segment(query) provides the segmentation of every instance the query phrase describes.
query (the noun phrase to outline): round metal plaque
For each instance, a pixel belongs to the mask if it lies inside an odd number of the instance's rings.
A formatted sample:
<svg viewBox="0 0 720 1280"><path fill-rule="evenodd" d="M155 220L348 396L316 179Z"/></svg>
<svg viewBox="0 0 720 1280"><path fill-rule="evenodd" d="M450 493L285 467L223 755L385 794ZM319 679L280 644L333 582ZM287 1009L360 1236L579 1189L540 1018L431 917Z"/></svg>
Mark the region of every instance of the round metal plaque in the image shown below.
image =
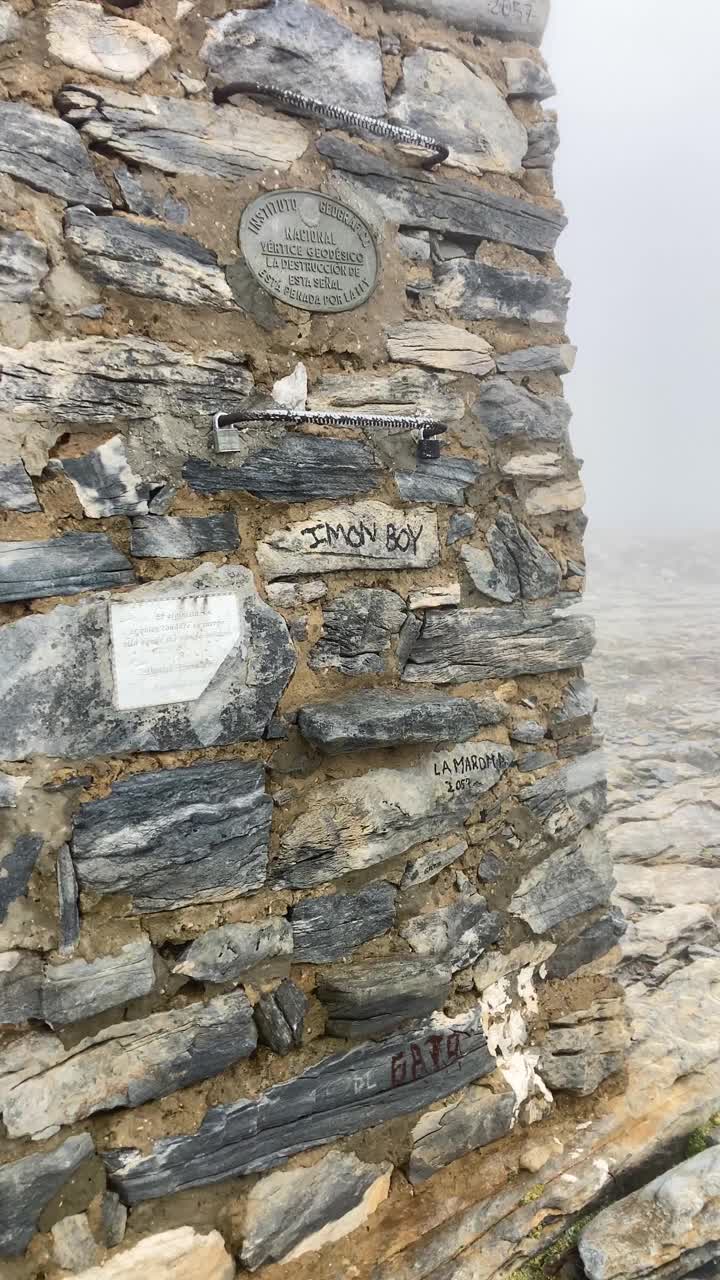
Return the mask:
<svg viewBox="0 0 720 1280"><path fill-rule="evenodd" d="M283 190L261 195L249 204L242 214L239 231L239 244L248 267L261 286L274 297L302 310L331 313L347 311L365 303L375 288L378 272L377 250L368 226L354 211L337 200L317 192L301 190Z"/></svg>

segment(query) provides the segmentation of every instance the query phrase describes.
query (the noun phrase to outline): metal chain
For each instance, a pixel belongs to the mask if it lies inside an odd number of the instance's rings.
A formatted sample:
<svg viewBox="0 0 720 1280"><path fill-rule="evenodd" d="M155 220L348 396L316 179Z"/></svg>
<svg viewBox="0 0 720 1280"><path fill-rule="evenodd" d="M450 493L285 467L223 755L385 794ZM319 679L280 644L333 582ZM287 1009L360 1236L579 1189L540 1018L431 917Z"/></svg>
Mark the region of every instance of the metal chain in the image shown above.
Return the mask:
<svg viewBox="0 0 720 1280"><path fill-rule="evenodd" d="M436 420L418 417L395 415L373 415L327 411L295 411L287 409L257 409L246 408L224 413L219 411L213 415L212 424L216 447L222 452L220 432L224 429L239 424L249 424L255 422L286 425L301 424L343 427L358 427L366 431L383 430L391 436L411 432L418 445L420 456L428 460L436 459L439 455L439 442L435 438L447 432L447 426Z"/></svg>
<svg viewBox="0 0 720 1280"><path fill-rule="evenodd" d="M430 150L436 153L422 162L422 167L428 169L446 160L449 154L449 148L437 140L406 127L395 125L374 117L368 116L274 85L266 85L245 81L234 81L213 91L214 102L222 104L235 94L242 93L266 96L302 111L336 121L348 127L361 129L385 139Z"/></svg>

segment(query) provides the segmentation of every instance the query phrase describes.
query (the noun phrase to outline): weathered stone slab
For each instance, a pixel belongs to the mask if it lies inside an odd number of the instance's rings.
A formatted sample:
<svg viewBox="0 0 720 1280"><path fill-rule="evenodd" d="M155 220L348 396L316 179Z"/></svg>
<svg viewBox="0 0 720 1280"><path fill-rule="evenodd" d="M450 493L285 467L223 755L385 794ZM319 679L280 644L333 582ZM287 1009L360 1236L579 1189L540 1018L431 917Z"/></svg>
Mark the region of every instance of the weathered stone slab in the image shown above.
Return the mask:
<svg viewBox="0 0 720 1280"><path fill-rule="evenodd" d="M424 589L420 589L410 592L408 596L408 607L410 611L419 611L431 608L459 607L461 600L461 590L460 583L456 581L444 585L430 586Z"/></svg>
<svg viewBox="0 0 720 1280"><path fill-rule="evenodd" d="M272 1168L292 1154L421 1109L495 1070L495 1060L488 1051L478 1012L451 1019L438 1015L412 1034L396 1034L377 1043L358 1046L322 1060L296 1078L279 1085L257 1099L211 1108L197 1134L161 1140L148 1155L130 1149L104 1155L112 1183L130 1205L180 1189Z"/></svg>
<svg viewBox="0 0 720 1280"><path fill-rule="evenodd" d="M187 203L174 197L168 192L157 194L150 189L124 166L119 166L114 171L114 177L122 196L123 206L128 212L181 225L188 221L190 211Z"/></svg>
<svg viewBox="0 0 720 1280"><path fill-rule="evenodd" d="M492 79L477 67L471 68L450 53L421 48L403 59L401 80L390 101L388 116L392 121L437 138L451 150L444 164L474 173L493 172L512 174L520 170L527 147L527 132L520 120L514 115Z"/></svg>
<svg viewBox="0 0 720 1280"><path fill-rule="evenodd" d="M42 838L33 834L23 834L12 840L9 848L0 861L0 923L5 919L9 908L14 901L25 894L30 877L43 844Z"/></svg>
<svg viewBox="0 0 720 1280"><path fill-rule="evenodd" d="M80 887L103 895L118 892L130 895L137 911L166 910L196 902L228 900L251 892L265 883L272 804L264 789L264 777L261 764L217 761L180 768L133 775L115 784L107 797L80 806L72 838L72 851Z"/></svg>
<svg viewBox="0 0 720 1280"><path fill-rule="evenodd" d="M373 866L408 851L415 845L457 829L473 809L479 797L495 785L510 766L514 758L511 749L493 742L475 741L458 744L453 750L433 752L418 766L399 770L375 769L360 778L321 784L306 796L306 809L281 838L277 868L279 884L298 889L323 883L351 872Z"/></svg>
<svg viewBox="0 0 720 1280"><path fill-rule="evenodd" d="M591 963L605 955L620 942L627 929L627 923L619 909L613 908L597 920L587 926L573 938L558 946L547 965L548 979L563 979L570 976L580 968Z"/></svg>
<svg viewBox="0 0 720 1280"><path fill-rule="evenodd" d="M43 974L42 999L42 1018L52 1027L67 1025L149 994L155 986L155 978L152 946L147 938L126 943L117 954L103 956L89 962L79 958L63 964L45 964Z"/></svg>
<svg viewBox="0 0 720 1280"><path fill-rule="evenodd" d="M452 513L448 522L447 540L447 545L453 545L462 538L473 534L477 523L477 515L472 512Z"/></svg>
<svg viewBox="0 0 720 1280"><path fill-rule="evenodd" d="M199 355L176 351L164 344L141 338L95 338L29 343L21 349L0 348L0 364L5 375L0 382L0 409L22 419L67 424L75 428L125 420L144 421L164 413L183 419L196 414L208 415L217 410L218 403L235 403L252 389L253 379L237 356L225 351ZM0 103L0 123L4 106Z"/></svg>
<svg viewBox="0 0 720 1280"><path fill-rule="evenodd" d="M507 378L496 377L488 381L483 387L475 406L475 414L493 440L501 442L523 437L531 441L543 441L564 442L567 437L567 430L572 414L568 402L561 397L543 397L536 395L513 383ZM525 503L529 515L538 513Z"/></svg>
<svg viewBox="0 0 720 1280"><path fill-rule="evenodd" d="M17 807L17 800L23 789L30 779L29 775L12 775L4 772L0 772L0 809L11 808Z"/></svg>
<svg viewBox="0 0 720 1280"><path fill-rule="evenodd" d="M71 955L78 943L80 932L80 923L77 880L69 847L66 843L58 851L56 865L56 877L58 897L58 951L61 956Z"/></svg>
<svg viewBox="0 0 720 1280"><path fill-rule="evenodd" d="M400 886L401 890L413 888L434 878L445 868L463 856L467 852L468 844L464 839L429 851L407 864Z"/></svg>
<svg viewBox="0 0 720 1280"><path fill-rule="evenodd" d="M467 698L454 698L439 694L417 697L390 690L364 690L336 701L301 707L297 723L303 736L329 754L429 742L457 741L469 738L481 727L496 722L493 708Z"/></svg>
<svg viewBox="0 0 720 1280"><path fill-rule="evenodd" d="M183 469L183 477L190 488L198 492L211 494L234 491L248 492L265 500L285 503L326 498L336 498L368 493L379 484L383 474L370 447L360 442L349 440L288 434L281 443L253 448L240 466L222 465L191 457Z"/></svg>
<svg viewBox="0 0 720 1280"><path fill-rule="evenodd" d="M526 495L525 505L528 515L543 516L581 510L585 504L586 497L583 485L579 478L568 480L560 480L553 484L544 485L533 489Z"/></svg>
<svg viewBox="0 0 720 1280"><path fill-rule="evenodd" d="M24 512L33 512L41 510L30 478L22 462L18 459L14 462L0 463L0 511L5 510Z"/></svg>
<svg viewBox="0 0 720 1280"><path fill-rule="evenodd" d="M206 637L192 672L192 689L201 691L188 701L173 701L165 694L167 705L146 705L133 697L131 710L120 710L115 704L115 684L108 601L102 599L72 606L59 606L45 615L28 616L0 630L0 758L11 760L34 754L75 757L136 750L165 751L261 738L296 663L284 620L258 597L250 571L237 566L207 566L121 595L123 607L155 602L151 617L120 614L127 642L136 632L134 677L150 662L148 644L182 639L185 648L193 636ZM219 595L227 602L225 631L217 625L213 637L198 628L197 615L208 611L207 601ZM152 685L139 688L141 697L160 696ZM185 650L181 645L177 658L179 679ZM177 685L181 697L190 684Z"/></svg>
<svg viewBox="0 0 720 1280"><path fill-rule="evenodd" d="M269 8L258 10L235 10L212 23L200 53L212 72L224 83L239 79L274 85L314 97L321 96L318 85L325 79L328 84L342 84L342 105L351 110L376 116L385 114L381 56L377 41L359 37L326 10L306 0L276 0Z"/></svg>
<svg viewBox="0 0 720 1280"><path fill-rule="evenodd" d="M591 654L594 642L594 628L590 618L557 616L552 608L534 604L494 609L467 609L427 612L421 633L412 645L403 673L403 681L445 684L557 671L577 666Z"/></svg>
<svg viewBox="0 0 720 1280"><path fill-rule="evenodd" d="M499 513L487 533L487 540L493 560L513 600L533 601L553 596L559 591L562 577L560 565L524 525L520 524L508 513Z"/></svg>
<svg viewBox="0 0 720 1280"><path fill-rule="evenodd" d="M488 35L505 39L517 39L539 44L550 12L550 0L525 0L520 4L498 3L498 0L383 0L383 7L388 11L408 10L439 22L449 23L481 35Z"/></svg>
<svg viewBox="0 0 720 1280"><path fill-rule="evenodd" d="M51 1034L48 1041L57 1049L54 1063L47 1067L35 1061L26 1077L3 1092L2 1105L4 1122L10 1137L31 1136L35 1141L51 1136L61 1127L100 1111L122 1106L135 1106L221 1072L226 1066L250 1055L256 1047L256 1033L251 1006L244 995L235 993L211 1000L111 1026L66 1050Z"/></svg>
<svg viewBox="0 0 720 1280"><path fill-rule="evenodd" d="M0 1025L17 1025L41 1017L42 959L37 953L16 950L0 953Z"/></svg>
<svg viewBox="0 0 720 1280"><path fill-rule="evenodd" d="M89 590L102 590L135 582L135 572L129 560L117 550L106 534L68 534L56 539L18 542L0 542L0 602L76 594Z"/></svg>
<svg viewBox="0 0 720 1280"><path fill-rule="evenodd" d="M549 725L551 736L558 741L572 734L584 731L590 728L596 700L590 685L584 678L577 677L567 685L560 703L550 714Z"/></svg>
<svg viewBox="0 0 720 1280"><path fill-rule="evenodd" d="M473 1087L458 1101L436 1109L423 1115L412 1130L412 1148L408 1168L408 1178L412 1184L417 1185L454 1161L497 1140L511 1131L517 1102L512 1089L504 1088L496 1092L484 1087Z"/></svg>
<svg viewBox="0 0 720 1280"><path fill-rule="evenodd" d="M236 1272L235 1265L219 1232L213 1230L203 1236L189 1226L183 1227L147 1236L131 1248L82 1273L80 1280L151 1280L199 1280L234 1280Z"/></svg>
<svg viewBox="0 0 720 1280"><path fill-rule="evenodd" d="M0 234L0 303L15 303L28 302L39 288L42 281L49 271L49 267L45 246L22 231L16 231L8 234Z"/></svg>
<svg viewBox="0 0 720 1280"><path fill-rule="evenodd" d="M337 507L315 512L312 516L291 524L287 530L278 530L257 545L257 559L263 576L269 581L286 576L317 574L353 569L414 569L434 566L439 560L437 515L431 510L420 507L409 512L392 508L382 503L368 501L353 506Z"/></svg>
<svg viewBox="0 0 720 1280"><path fill-rule="evenodd" d="M152 297L186 306L206 306L219 310L235 310L236 303L215 254L191 237L119 215L99 217L86 209L69 209L64 220L65 237L72 258L85 273L98 282L143 297Z"/></svg>
<svg viewBox="0 0 720 1280"><path fill-rule="evenodd" d="M228 924L208 931L195 940L183 953L173 971L203 982L217 983L234 982L268 961L292 955L293 937L291 928L285 917L275 916L259 924L249 923Z"/></svg>
<svg viewBox="0 0 720 1280"><path fill-rule="evenodd" d="M0 107L0 172L17 179L35 190L49 193L70 204L81 204L93 209L110 212L112 204L109 193L94 171L88 153L72 127L55 116L19 102L1 102Z"/></svg>
<svg viewBox="0 0 720 1280"><path fill-rule="evenodd" d="M358 1039L388 1033L409 1022L426 1017L443 1006L450 992L451 972L450 967L404 956L396 959L351 964L319 976L316 991L328 1014L327 1033L350 1039Z"/></svg>
<svg viewBox="0 0 720 1280"><path fill-rule="evenodd" d="M561 834L566 837L577 834L585 827L598 820L605 811L607 791L606 762L603 752L598 750L580 756L537 782L522 789L519 796L522 803L551 835Z"/></svg>
<svg viewBox="0 0 720 1280"><path fill-rule="evenodd" d="M440 503L461 506L466 502L466 490L474 484L487 468L470 458L450 457L443 455L438 461L426 462L418 461L413 472L395 472L395 480L399 494L405 501Z"/></svg>
<svg viewBox="0 0 720 1280"><path fill-rule="evenodd" d="M390 360L433 369L472 374L481 378L495 370L495 361L492 348L486 340L462 328L439 321L406 321L386 331L386 346Z"/></svg>
<svg viewBox="0 0 720 1280"><path fill-rule="evenodd" d="M455 258L436 265L433 295L436 304L454 315L469 320L502 319L538 324L564 324L567 317L570 284L566 279L499 268L464 258Z"/></svg>
<svg viewBox="0 0 720 1280"><path fill-rule="evenodd" d="M174 558L186 559L216 551L232 551L240 544L236 515L230 512L203 517L140 516L133 519L130 546L131 555L141 557Z"/></svg>
<svg viewBox="0 0 720 1280"><path fill-rule="evenodd" d="M484 950L498 939L502 920L497 913L488 911L485 898L477 894L468 894L459 897L449 906L410 918L400 926L399 932L417 954L447 966L454 973L476 962Z"/></svg>
<svg viewBox="0 0 720 1280"><path fill-rule="evenodd" d="M460 558L476 590L490 599L504 603L512 603L515 598L507 582L487 549L465 545L460 548Z"/></svg>
<svg viewBox="0 0 720 1280"><path fill-rule="evenodd" d="M122 1242L125 1234L127 1219L127 1210L115 1192L104 1191L101 1202L101 1230L103 1242L107 1248L114 1248Z"/></svg>
<svg viewBox="0 0 720 1280"><path fill-rule="evenodd" d="M586 1096L594 1092L603 1080L621 1070L630 1040L623 998L598 998L588 1009L552 1017L544 1038L538 1069L542 1078L550 1089Z"/></svg>
<svg viewBox="0 0 720 1280"><path fill-rule="evenodd" d="M51 1234L53 1242L53 1257L56 1265L67 1271L78 1272L92 1266L98 1259L100 1251L90 1228L87 1214L81 1213L65 1217L51 1227Z"/></svg>
<svg viewBox="0 0 720 1280"><path fill-rule="evenodd" d="M508 910L523 919L538 936L544 933L576 915L607 903L614 883L611 862L606 842L598 832L592 831L584 834L580 842L557 850L524 877L512 898Z"/></svg>
<svg viewBox="0 0 720 1280"><path fill-rule="evenodd" d="M380 588L357 588L345 592L335 598L323 611L323 627L320 639L310 652L308 663L313 670L336 669L345 675L380 674L388 668L393 646L407 618L406 602L396 593Z"/></svg>
<svg viewBox="0 0 720 1280"><path fill-rule="evenodd" d="M537 346L519 349L513 352L496 356L497 368L499 372L520 374L538 371L548 371L561 375L571 372L574 367L577 348L569 344L561 344L554 346Z"/></svg>
<svg viewBox="0 0 720 1280"><path fill-rule="evenodd" d="M291 1049L302 1046L304 1034L304 1021L308 1006L308 999L300 989L289 979L285 979L274 991L261 997L255 1008L254 1014L260 1041L281 1055L286 1055Z"/></svg>
<svg viewBox="0 0 720 1280"><path fill-rule="evenodd" d="M557 116L553 113L546 113L543 121L529 126L527 131L528 141L528 149L523 161L523 168L528 169L551 169L554 163L555 155L560 143L560 135L557 124Z"/></svg>
<svg viewBox="0 0 720 1280"><path fill-rule="evenodd" d="M0 4L0 44L11 42L20 38L22 30L22 24L19 16L10 4L4 2Z"/></svg>
<svg viewBox="0 0 720 1280"><path fill-rule="evenodd" d="M0 1200L3 1206L3 1215L0 1224L0 1257L12 1257L22 1254L35 1232L42 1211L85 1160L94 1155L94 1144L90 1134L81 1134L69 1138L53 1151L34 1154L0 1167Z"/></svg>
<svg viewBox="0 0 720 1280"><path fill-rule="evenodd" d="M517 454L501 464L500 469L503 474L520 480L557 478L562 474L563 462L560 454L552 451L527 455Z"/></svg>
<svg viewBox="0 0 720 1280"><path fill-rule="evenodd" d="M387 882L381 881L369 885L355 893L345 894L332 894L302 901L290 909L294 940L294 961L300 963L325 963L343 959L364 943L389 932L394 925L397 891Z"/></svg>
<svg viewBox="0 0 720 1280"><path fill-rule="evenodd" d="M150 486L133 473L127 455L125 439L118 434L95 448L77 456L62 459L62 469L70 481L86 516L94 518L116 515L147 514Z"/></svg>
<svg viewBox="0 0 720 1280"><path fill-rule="evenodd" d="M93 86L61 90L57 103L65 117L79 128L82 136L90 143L101 143L103 147L129 161L168 173L190 173L212 178L238 179L271 168L284 171L303 154L309 143L309 133L297 122L230 105L217 107L176 98L161 98L145 94L141 95Z"/></svg>
<svg viewBox="0 0 720 1280"><path fill-rule="evenodd" d="M402 168L390 163L382 157L330 135L318 139L317 149L335 168L349 175L352 187L370 195L388 219L402 226L438 231L445 235L456 235L509 244L531 252L552 252L567 221L562 214L525 200L502 196L466 184L441 180L420 169Z"/></svg>
<svg viewBox="0 0 720 1280"><path fill-rule="evenodd" d="M540 101L555 95L557 91L547 69L541 62L529 57L503 58L509 97L528 97Z"/></svg>
<svg viewBox="0 0 720 1280"><path fill-rule="evenodd" d="M322 1161L309 1168L274 1173L254 1186L248 1198L243 1232L242 1263L251 1272L264 1264L280 1260L288 1262L342 1238L359 1227L388 1196L392 1166L366 1164L353 1155L332 1151Z"/></svg>
<svg viewBox="0 0 720 1280"><path fill-rule="evenodd" d="M50 7L48 15L48 48L51 56L67 66L107 79L126 83L135 81L171 51L171 45L166 39L138 22L105 14L100 3L92 3L87 0L60 0Z"/></svg>
<svg viewBox="0 0 720 1280"><path fill-rule="evenodd" d="M385 415L424 416L447 422L463 419L466 411L464 399L456 390L456 379L449 374L434 374L415 366L400 370L394 369L387 373L362 372L358 373L328 373L320 377L310 394L308 404L310 409Z"/></svg>

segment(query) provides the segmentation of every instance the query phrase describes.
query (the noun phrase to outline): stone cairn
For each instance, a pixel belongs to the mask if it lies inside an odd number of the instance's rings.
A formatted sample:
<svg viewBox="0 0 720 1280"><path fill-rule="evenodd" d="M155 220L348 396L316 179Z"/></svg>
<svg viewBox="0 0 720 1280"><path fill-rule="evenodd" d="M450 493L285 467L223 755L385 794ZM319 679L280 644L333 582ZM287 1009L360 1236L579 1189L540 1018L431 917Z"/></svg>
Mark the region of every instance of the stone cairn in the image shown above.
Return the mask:
<svg viewBox="0 0 720 1280"><path fill-rule="evenodd" d="M550 0L279 0L237 9L168 0L110 12L90 0L59 0L39 8L0 3L3 85L0 117L0 1275L227 1280L246 1271L266 1280L488 1280L510 1274L564 1235L632 1158L622 1073L630 1034L612 962L624 923L609 904L613 875L600 831L606 778L582 664L593 648L592 624L574 606L584 590L582 493L561 380L575 358L564 332L569 288L552 255L565 221L551 184L557 120L540 104L555 91L538 51ZM591 1240L585 1253L602 1280L602 1248Z"/></svg>

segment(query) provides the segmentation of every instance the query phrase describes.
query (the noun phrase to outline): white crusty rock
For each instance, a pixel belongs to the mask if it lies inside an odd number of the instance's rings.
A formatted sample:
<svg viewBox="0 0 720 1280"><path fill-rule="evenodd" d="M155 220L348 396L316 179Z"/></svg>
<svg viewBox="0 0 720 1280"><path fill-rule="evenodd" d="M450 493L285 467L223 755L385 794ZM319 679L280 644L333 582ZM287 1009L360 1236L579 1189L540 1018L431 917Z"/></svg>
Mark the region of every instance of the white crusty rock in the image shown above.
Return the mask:
<svg viewBox="0 0 720 1280"><path fill-rule="evenodd" d="M555 95L557 90L547 70L540 62L528 57L517 57L513 58L503 58L509 97L529 97L540 101Z"/></svg>
<svg viewBox="0 0 720 1280"><path fill-rule="evenodd" d="M200 1280L234 1280L236 1272L234 1263L226 1249L222 1236L214 1230L205 1235L197 1233L192 1227L185 1226L146 1237L129 1250L116 1254L101 1265L82 1272L77 1280Z"/></svg>
<svg viewBox="0 0 720 1280"><path fill-rule="evenodd" d="M378 502L367 501L356 505L322 510L271 534L257 545L257 559L263 576L268 580L297 575L312 575L355 568L366 569L413 569L431 567L438 563L439 553L437 514L428 508L413 508L408 511L397 510Z"/></svg>
<svg viewBox="0 0 720 1280"><path fill-rule="evenodd" d="M5 43L19 39L22 29L22 24L18 15L10 4L4 1L0 2L0 44Z"/></svg>
<svg viewBox="0 0 720 1280"><path fill-rule="evenodd" d="M450 154L445 163L472 173L495 172L512 174L520 171L527 148L527 133L525 127L513 113L490 77L478 68L472 69L451 54L435 50L420 49L403 60L403 76L391 100L388 114L391 120L436 138L450 148Z"/></svg>
<svg viewBox="0 0 720 1280"><path fill-rule="evenodd" d="M165 38L135 21L107 15L100 4L85 0L60 0L49 9L48 24L48 46L51 56L65 65L107 79L126 83L135 81L171 51L171 45Z"/></svg>
<svg viewBox="0 0 720 1280"><path fill-rule="evenodd" d="M146 515L148 510L149 486L133 473L127 456L126 443L122 436L116 435L94 449L75 457L62 458L61 466L71 483L85 515L90 518L99 518L118 515Z"/></svg>
<svg viewBox="0 0 720 1280"><path fill-rule="evenodd" d="M386 342L389 358L394 361L443 370L466 373L481 377L495 370L492 346L484 339L460 327L437 321L406 321L387 331Z"/></svg>
<svg viewBox="0 0 720 1280"><path fill-rule="evenodd" d="M582 509L587 498L580 478L567 480L561 480L554 484L536 487L526 496L525 507L529 515L537 516L550 515L555 513L572 512Z"/></svg>
<svg viewBox="0 0 720 1280"><path fill-rule="evenodd" d="M526 455L520 454L514 455L500 466L501 472L515 479L527 480L548 479L555 479L561 476L563 464L560 454L549 451L542 453Z"/></svg>

